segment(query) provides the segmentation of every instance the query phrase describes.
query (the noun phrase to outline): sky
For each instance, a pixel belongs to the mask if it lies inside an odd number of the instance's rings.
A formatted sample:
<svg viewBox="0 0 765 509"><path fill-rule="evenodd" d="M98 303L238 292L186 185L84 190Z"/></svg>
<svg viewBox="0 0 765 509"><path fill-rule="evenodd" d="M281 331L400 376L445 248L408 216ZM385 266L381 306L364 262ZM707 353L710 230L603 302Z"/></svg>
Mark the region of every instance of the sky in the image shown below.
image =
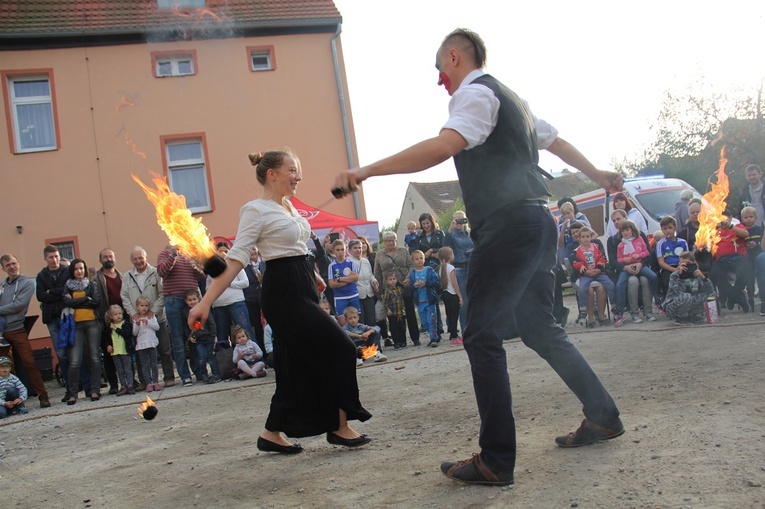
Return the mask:
<svg viewBox="0 0 765 509"><path fill-rule="evenodd" d="M586 0L533 2L485 0L388 0L373 2L366 0L334 0L343 18L341 37L360 165L372 163L437 134L448 117L448 93L436 84L435 53L443 37L456 27L471 28L484 38L488 51L486 70L528 101L533 112L557 128L561 137L571 142L600 169L613 169L613 162L638 154L651 140L650 124L657 118L664 90L681 91L701 81L720 91L742 86L754 95L765 79L765 1L731 0L724 2L673 0L646 0L640 3ZM367 218L388 227L399 216L408 182L432 182L457 179L452 161L417 174L371 178L364 183ZM567 166L553 156L542 151L539 164L550 171L560 171Z"/></svg>

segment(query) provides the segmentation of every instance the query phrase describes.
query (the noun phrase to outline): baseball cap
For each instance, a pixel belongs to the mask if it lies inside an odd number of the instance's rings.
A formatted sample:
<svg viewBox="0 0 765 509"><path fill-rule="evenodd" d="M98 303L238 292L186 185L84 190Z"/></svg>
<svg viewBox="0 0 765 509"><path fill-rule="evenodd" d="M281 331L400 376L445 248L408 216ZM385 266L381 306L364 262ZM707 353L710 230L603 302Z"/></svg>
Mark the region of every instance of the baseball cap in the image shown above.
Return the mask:
<svg viewBox="0 0 765 509"><path fill-rule="evenodd" d="M7 364L13 364L12 360L9 357L3 356L1 357L0 358L0 365Z"/></svg>

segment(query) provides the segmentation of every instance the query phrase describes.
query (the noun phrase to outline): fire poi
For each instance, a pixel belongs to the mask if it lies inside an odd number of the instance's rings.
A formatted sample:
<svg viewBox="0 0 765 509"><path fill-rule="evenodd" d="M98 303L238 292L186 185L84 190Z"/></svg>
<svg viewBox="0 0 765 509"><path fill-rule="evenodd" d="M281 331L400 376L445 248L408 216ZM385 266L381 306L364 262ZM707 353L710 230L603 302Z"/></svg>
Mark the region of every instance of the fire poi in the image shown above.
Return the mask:
<svg viewBox="0 0 765 509"><path fill-rule="evenodd" d="M152 420L156 417L158 413L158 409L153 400L147 396L146 401L138 407L138 414L142 417L147 420Z"/></svg>
<svg viewBox="0 0 765 509"><path fill-rule="evenodd" d="M701 208L698 218L700 225L695 238L695 244L699 250L705 249L714 255L719 239L717 232L717 226L726 219L723 214L727 206L727 197L729 193L729 179L725 171L728 160L725 154L727 148L724 146L721 151L718 170L716 174L717 178L717 182L711 183L711 190L703 195Z"/></svg>
<svg viewBox="0 0 765 509"><path fill-rule="evenodd" d="M166 234L171 245L175 246L180 253L198 262L203 268L204 272L214 278L220 275L226 268L225 260L217 254L214 244L205 226L199 218L195 218L187 207L185 197L171 191L165 179L155 173L152 179L157 189L153 189L146 185L135 175L131 174L132 178L142 189L151 203L155 206L156 211L157 223Z"/></svg>

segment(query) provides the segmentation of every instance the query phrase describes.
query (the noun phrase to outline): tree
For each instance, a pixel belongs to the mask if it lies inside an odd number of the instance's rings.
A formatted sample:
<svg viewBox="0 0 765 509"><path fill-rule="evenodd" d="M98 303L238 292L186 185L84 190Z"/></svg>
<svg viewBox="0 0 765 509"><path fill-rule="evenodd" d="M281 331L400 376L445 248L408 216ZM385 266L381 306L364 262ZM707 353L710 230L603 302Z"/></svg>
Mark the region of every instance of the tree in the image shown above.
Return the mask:
<svg viewBox="0 0 765 509"><path fill-rule="evenodd" d="M379 238L382 239L382 233L386 231L390 231L397 232L400 221L400 217L397 217L395 221L392 226L385 227L385 226L382 227L379 234Z"/></svg>
<svg viewBox="0 0 765 509"><path fill-rule="evenodd" d="M465 206L462 198L457 198L452 206L448 209L444 211L438 216L437 220L441 228L445 231L447 230L452 221L453 215L456 211L465 211Z"/></svg>
<svg viewBox="0 0 765 509"><path fill-rule="evenodd" d="M765 138L760 107L761 89L752 94L743 89L733 89L722 93L716 90L702 79L680 91L666 90L656 122L651 127L653 139L642 153L614 165L624 174L637 176L657 174L683 179L700 191L705 193L710 176L717 171L722 146L726 145L729 163L726 169L731 179L731 196L745 185L744 169L749 163L762 164L764 160Z"/></svg>

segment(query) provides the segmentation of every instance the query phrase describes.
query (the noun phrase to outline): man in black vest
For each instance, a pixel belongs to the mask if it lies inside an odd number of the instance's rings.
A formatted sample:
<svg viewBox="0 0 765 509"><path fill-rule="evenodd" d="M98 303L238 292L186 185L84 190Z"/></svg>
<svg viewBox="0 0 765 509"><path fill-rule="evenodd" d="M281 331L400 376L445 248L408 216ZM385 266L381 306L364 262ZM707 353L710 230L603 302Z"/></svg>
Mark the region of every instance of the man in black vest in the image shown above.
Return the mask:
<svg viewBox="0 0 765 509"><path fill-rule="evenodd" d="M624 431L616 405L579 351L568 339L564 330L556 325L552 312L557 236L555 222L546 205L549 193L538 164L538 147L535 120L524 101L493 77L482 73L487 51L479 35L461 28L446 36L436 56L439 84L444 86L451 97L449 119L438 135L379 162L340 173L334 185L345 190L355 190L367 177L418 172L454 157L475 245L468 265L467 288L469 306L464 345L470 361L481 424L480 441L481 453L465 461L442 463L441 468L446 477L473 484L512 485L516 451L515 426L505 351L502 344L515 320L523 342L545 359L579 398L586 418L575 432L555 438L561 447L574 447L620 436ZM556 134L544 147L609 191L617 191L623 186L620 175L598 170L579 152Z"/></svg>

